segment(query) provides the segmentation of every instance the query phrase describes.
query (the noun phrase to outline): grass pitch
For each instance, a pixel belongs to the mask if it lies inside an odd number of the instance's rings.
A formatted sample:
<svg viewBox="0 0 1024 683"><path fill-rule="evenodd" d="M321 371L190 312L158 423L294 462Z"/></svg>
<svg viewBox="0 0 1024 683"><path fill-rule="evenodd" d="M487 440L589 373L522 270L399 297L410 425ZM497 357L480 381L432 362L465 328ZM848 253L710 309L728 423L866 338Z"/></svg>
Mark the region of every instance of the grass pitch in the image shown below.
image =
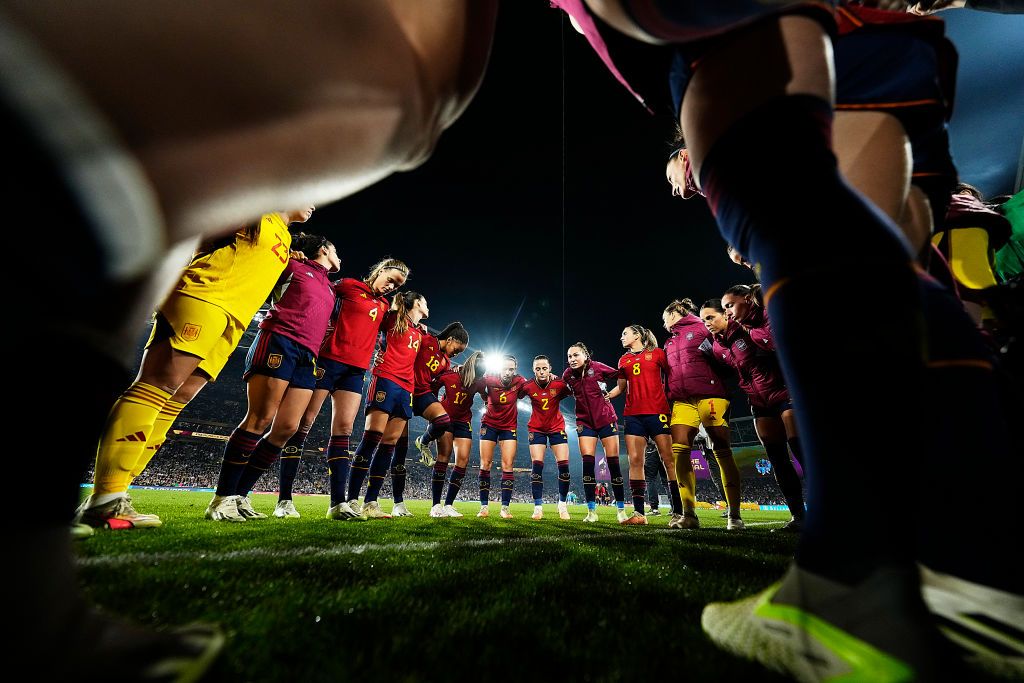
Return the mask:
<svg viewBox="0 0 1024 683"><path fill-rule="evenodd" d="M649 527L619 527L614 508L599 508L601 523L583 525L584 506L571 507L572 521L559 521L554 506L546 506L543 521L531 521L532 504L512 505L515 520L500 520L495 502L489 519L476 519L477 503L457 502L464 519L430 519L428 502L409 501L414 518L360 522L329 521L323 517L329 502L322 496L299 496L294 500L302 519L267 519L234 524L205 521L202 516L211 494L186 492L132 491L137 509L161 515L163 528L101 533L77 545L82 586L98 604L151 625L174 625L197 621L220 623L229 641L207 680L258 681L422 681L500 678L525 680L639 680L668 673L686 680L780 680L774 674L717 650L702 633L699 623L701 608L709 601L734 599L751 593L780 578L795 548L795 536L769 533L789 517L783 512L744 512L748 530L726 533L720 512L702 511L700 531L668 530L667 516L651 517ZM253 495L254 507L270 515L277 497Z"/></svg>

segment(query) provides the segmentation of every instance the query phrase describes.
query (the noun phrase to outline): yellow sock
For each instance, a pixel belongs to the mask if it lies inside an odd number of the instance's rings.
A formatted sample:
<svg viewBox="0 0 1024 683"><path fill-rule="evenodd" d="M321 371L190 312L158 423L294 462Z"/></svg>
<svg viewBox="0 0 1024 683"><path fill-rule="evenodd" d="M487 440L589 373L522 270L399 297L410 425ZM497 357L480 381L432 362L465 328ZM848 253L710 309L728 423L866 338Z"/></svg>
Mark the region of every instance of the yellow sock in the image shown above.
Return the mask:
<svg viewBox="0 0 1024 683"><path fill-rule="evenodd" d="M721 470L722 485L728 506L731 514L738 514L740 509L741 484L740 473L730 449L714 449L713 453Z"/></svg>
<svg viewBox="0 0 1024 683"><path fill-rule="evenodd" d="M693 513L695 506L696 477L690 457L691 448L683 444L673 443L672 448L675 464L676 477L684 512Z"/></svg>
<svg viewBox="0 0 1024 683"><path fill-rule="evenodd" d="M102 437L98 445L95 472L94 496L126 492L132 477L132 469L144 450L155 421L162 408L170 398L171 394L153 386L140 382L135 382L116 401L111 411Z"/></svg>
<svg viewBox="0 0 1024 683"><path fill-rule="evenodd" d="M141 474L163 444L171 427L181 412L187 404L172 400L168 400L157 416L151 432L143 450L131 471L131 479L133 480Z"/></svg>

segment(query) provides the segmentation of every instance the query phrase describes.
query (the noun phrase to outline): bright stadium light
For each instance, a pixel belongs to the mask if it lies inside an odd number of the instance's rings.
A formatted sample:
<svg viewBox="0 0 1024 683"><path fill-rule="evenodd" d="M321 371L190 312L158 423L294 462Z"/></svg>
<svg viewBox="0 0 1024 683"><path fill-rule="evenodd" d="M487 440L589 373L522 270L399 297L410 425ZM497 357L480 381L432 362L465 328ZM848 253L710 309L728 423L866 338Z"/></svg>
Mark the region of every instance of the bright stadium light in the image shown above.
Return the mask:
<svg viewBox="0 0 1024 683"><path fill-rule="evenodd" d="M484 356L484 360L486 372L492 374L500 374L503 366L504 354L497 352L487 352Z"/></svg>

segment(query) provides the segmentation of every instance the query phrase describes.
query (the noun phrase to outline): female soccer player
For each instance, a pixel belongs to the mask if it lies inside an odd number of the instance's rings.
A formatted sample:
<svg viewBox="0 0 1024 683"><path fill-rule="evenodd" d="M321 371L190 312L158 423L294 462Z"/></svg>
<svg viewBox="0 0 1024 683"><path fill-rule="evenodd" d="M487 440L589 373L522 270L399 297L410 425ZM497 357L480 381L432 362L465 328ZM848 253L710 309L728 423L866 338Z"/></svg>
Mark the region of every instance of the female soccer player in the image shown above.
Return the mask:
<svg viewBox="0 0 1024 683"><path fill-rule="evenodd" d="M495 449L500 442L501 470L501 501L500 516L504 519L511 519L512 515L509 509L514 485L513 467L517 442L516 432L518 417L517 399L526 380L517 373L517 359L511 355L504 355L500 375L485 375L486 410L481 422L480 451L481 462L480 471L480 499L481 507L477 517L489 517L488 505L490 486L490 471Z"/></svg>
<svg viewBox="0 0 1024 683"><path fill-rule="evenodd" d="M396 445L412 415L412 395L415 380L414 365L424 334L419 324L430 315L424 295L411 291L395 297L392 311L386 316L383 327L386 331L368 392L364 433L356 450L349 483L348 500L357 500L364 479L369 473L369 481L360 519L376 519L391 518L379 506L377 499L386 474L391 464Z"/></svg>
<svg viewBox="0 0 1024 683"><path fill-rule="evenodd" d="M728 394L722 381L701 349L702 344L709 343L711 336L697 315L697 307L689 298L672 301L664 310L662 316L664 327L671 335L664 346L669 366L667 395L672 402L671 433L675 472L684 510L684 519L669 522L675 528L699 528L699 521L694 512L696 488L696 479L690 455L694 440L702 424L711 442L712 450L721 472L722 484L728 506L727 530L743 529L740 513L740 474L732 454L730 433L726 417L729 405Z"/></svg>
<svg viewBox="0 0 1024 683"><path fill-rule="evenodd" d="M583 522L597 522L595 487L595 457L598 438L605 451L617 507L617 516L620 523L626 520L624 505L624 491L619 460L619 444L616 424L617 416L600 383L609 382L618 377L618 370L592 359L590 352L584 343L578 341L567 349L568 368L563 372L562 379L568 386L576 400L576 418L579 444L583 467L583 482L588 511Z"/></svg>
<svg viewBox="0 0 1024 683"><path fill-rule="evenodd" d="M154 527L162 524L158 516L139 513L133 507L127 492L132 479L138 477L163 443L172 424L188 402L222 370L256 312L265 300L286 266L292 237L287 224L307 221L313 211L312 207L302 211L266 214L259 221L225 238L202 245L156 313L156 317L137 378L113 406L97 450L93 494L79 507L78 520L92 527L118 529Z"/></svg>
<svg viewBox="0 0 1024 683"><path fill-rule="evenodd" d="M436 379L434 386L435 393L442 390L441 403L451 420L451 429L442 435L438 441L436 461L434 467L431 485L432 491L432 505L430 516L436 518L464 516L453 506L467 469L472 445L471 427L473 399L478 393L486 402L486 392L483 379L485 372L483 352L477 351L472 353L460 367L450 370ZM450 478L443 507L441 503L441 497L448 465L454 448L456 460Z"/></svg>
<svg viewBox="0 0 1024 683"><path fill-rule="evenodd" d="M351 462L350 440L361 397L366 371L369 367L379 331L391 304L388 297L405 283L411 271L403 261L388 257L375 264L364 279L344 278L334 284L338 305L333 328L321 345L317 365L317 383L296 434L287 444L280 472L280 496L274 515L278 517L297 517L292 500L292 486L298 469L305 440L329 394L332 401L331 436L326 450L331 496L327 519L345 519L359 515L352 505L358 506L358 500L345 505L349 466Z"/></svg>
<svg viewBox="0 0 1024 683"><path fill-rule="evenodd" d="M569 449L564 418L559 409L560 401L571 394L567 384L563 380L552 377L550 360L545 355L537 355L533 362L534 379L526 381L519 395L529 397L532 405L532 413L528 424L529 436L529 447L532 463L531 486L535 506L532 519L539 520L543 518L543 473L545 452L549 444L555 457L558 470L558 512L561 520L570 520L566 502L571 480L568 461Z"/></svg>
<svg viewBox="0 0 1024 683"><path fill-rule="evenodd" d="M443 434L450 431L452 421L432 390L435 379L449 369L451 358L461 353L468 344L469 334L460 322L452 322L435 337L424 332L415 361L414 372L413 413L429 421L428 433L433 427L434 433ZM397 442L390 469L394 504L392 512L392 517L406 517L413 516L404 503L404 494L406 474L405 462L407 457L409 428L407 423L405 429Z"/></svg>
<svg viewBox="0 0 1024 683"><path fill-rule="evenodd" d="M653 439L670 475L669 484L672 502L672 521L682 521L684 512L675 478L669 417L669 406L664 387L664 379L669 369L666 353L659 347L655 334L638 324L624 328L620 341L627 352L620 357L618 365L620 375L616 386L608 394L608 400L626 392L625 419L625 438L630 470L630 484L634 509L633 514L621 523L628 525L647 525L647 519L644 512L646 493L646 481L644 470L647 441L649 437Z"/></svg>
<svg viewBox="0 0 1024 683"><path fill-rule="evenodd" d="M249 349L243 376L247 384L248 409L245 416L228 440L216 491L205 513L206 519L243 523L247 518L266 518L264 514L255 511L248 499L248 493L262 474L277 461L284 446L296 431L315 384L316 353L322 341L334 308L335 296L328 274L341 268L335 246L319 235L304 235L296 244L310 259L291 260L287 266L284 292L260 325L260 330ZM269 426L269 433L261 437Z"/></svg>
<svg viewBox="0 0 1024 683"><path fill-rule="evenodd" d="M714 337L713 352L715 359L730 366L737 372L741 389L748 395L757 434L772 465L772 471L793 516L785 531L797 532L803 527L804 503L800 480L790 460L787 441L798 461L802 460L792 403L776 358L768 320L762 308L753 303L753 288L740 285L729 289L720 302L713 299L703 305L699 316Z"/></svg>

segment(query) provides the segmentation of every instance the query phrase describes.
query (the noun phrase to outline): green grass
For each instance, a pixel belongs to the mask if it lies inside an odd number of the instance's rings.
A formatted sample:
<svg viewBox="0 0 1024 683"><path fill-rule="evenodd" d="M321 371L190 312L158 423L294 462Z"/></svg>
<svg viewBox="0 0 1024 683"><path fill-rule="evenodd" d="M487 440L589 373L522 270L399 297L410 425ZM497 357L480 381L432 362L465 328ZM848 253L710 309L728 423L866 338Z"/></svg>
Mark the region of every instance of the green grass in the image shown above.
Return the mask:
<svg viewBox="0 0 1024 683"><path fill-rule="evenodd" d="M270 519L233 524L205 521L202 516L210 495L202 493L139 491L132 493L138 510L159 514L165 525L157 529L99 533L78 545L82 586L96 603L147 624L173 625L197 621L221 623L230 639L209 680L370 681L512 678L524 680L637 680L671 671L688 680L779 680L772 673L716 650L699 629L699 612L708 601L734 599L758 590L781 576L795 547L795 537L768 532L789 516L780 512L744 512L745 521L766 524L727 534L719 512L701 512L702 530L669 531L666 516L652 517L650 527L619 527L613 508L600 508L601 523L583 525L584 506L572 507L573 521L559 521L553 506L545 506L545 520L531 521L532 505L513 505L514 520L500 520L495 502L489 519L476 519L477 503L458 502L463 519L429 519L427 502L408 503L416 517L360 523L325 520L326 497L301 495L295 502L302 519ZM272 495L255 495L254 507L269 514L276 500Z"/></svg>

